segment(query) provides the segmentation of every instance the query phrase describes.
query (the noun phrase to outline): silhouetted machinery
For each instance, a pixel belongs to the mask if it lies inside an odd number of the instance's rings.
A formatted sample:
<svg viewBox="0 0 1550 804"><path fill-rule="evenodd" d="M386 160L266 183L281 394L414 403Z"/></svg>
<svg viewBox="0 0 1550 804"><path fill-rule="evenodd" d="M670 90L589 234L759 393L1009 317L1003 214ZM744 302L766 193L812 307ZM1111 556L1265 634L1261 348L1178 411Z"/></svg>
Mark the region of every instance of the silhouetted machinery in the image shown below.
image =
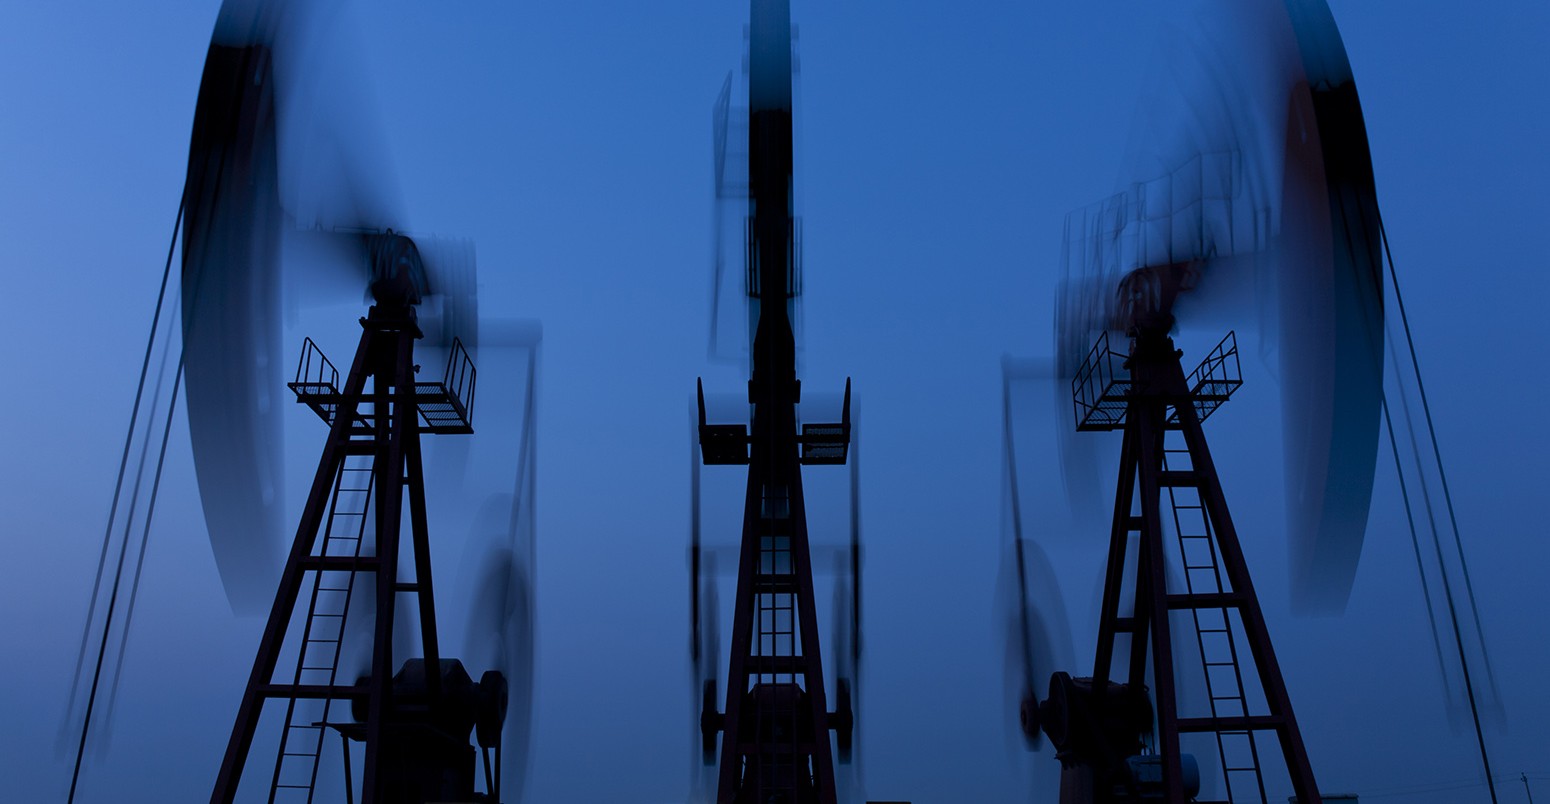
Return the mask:
<svg viewBox="0 0 1550 804"><path fill-rule="evenodd" d="M1225 774L1252 773L1262 798L1265 794L1254 730L1275 733L1299 798L1316 802L1317 789L1259 604L1200 424L1241 384L1231 335L1186 379L1170 336L1172 300L1186 266L1172 265L1131 275L1148 287L1136 293L1128 328L1132 338L1128 355L1114 355L1103 338L1078 377L1079 429L1123 429L1124 436L1093 675L1082 679L1055 672L1043 702L1030 695L1023 700L1020 715L1025 731L1043 730L1055 747L1062 766L1061 802L1191 801L1200 791L1200 773L1192 757L1181 751L1180 734L1214 733L1222 751ZM1209 714L1180 716L1170 613L1186 612L1193 618L1209 699ZM1166 493L1187 583L1170 589L1162 503ZM1255 714L1239 655L1239 635L1246 642L1267 711ZM1170 429L1182 435L1183 447L1170 449L1164 439ZM1121 596L1131 590L1130 611L1122 611ZM1106 371L1122 360L1125 375ZM1155 730L1156 742L1147 753L1146 739ZM1117 655L1121 635L1128 655Z"/></svg>
<svg viewBox="0 0 1550 804"><path fill-rule="evenodd" d="M1021 646L1019 722L1031 747L1047 735L1061 764L1061 804L1195 801L1204 786L1198 757L1208 752L1226 801L1268 800L1259 734L1272 734L1298 802L1322 800L1201 423L1241 385L1236 336L1230 333L1186 376L1173 340L1177 316L1199 318L1201 309L1235 307L1241 321L1254 306L1239 304L1247 275L1273 276L1281 310L1260 320L1267 331L1277 323L1286 421L1294 595L1313 606L1342 608L1350 590L1370 500L1382 394L1383 274L1374 183L1359 103L1333 19L1320 0L1223 4L1217 24L1253 46L1260 60L1230 78L1204 62L1200 85L1184 87L1186 111L1143 109L1136 149L1148 157L1129 171L1162 170L1067 218L1066 280L1057 308L1059 377L1070 382L1070 419L1080 431L1122 431L1123 437L1091 676L1037 672L1060 660L1060 628L1038 584L1052 578L1014 507ZM1175 630L1191 624L1196 649L1176 650ZM1111 333L1128 338L1128 349L1112 348ZM1285 148L1264 147L1277 134Z"/></svg>
<svg viewBox="0 0 1550 804"><path fill-rule="evenodd" d="M751 375L746 387L752 425L708 423L703 388L699 389L698 447L704 464L747 465L748 472L724 708L717 707L714 593L700 594L714 571L702 569L697 520L692 555L696 670L702 685L700 723L705 761L713 763L720 736L720 764L714 799L722 804L836 802L837 788L830 732L835 732L841 758L849 760L854 722L850 677L839 678L832 711L825 691L801 467L815 464L844 465L851 456L850 392L847 384L839 422L800 422L802 390L797 374L793 309L801 287L798 220L794 216L792 156L792 41L789 0L753 0L749 32L745 284L752 327ZM851 650L836 650L843 671L854 671L854 629ZM718 141L718 175L725 164L727 126L720 128ZM859 549L852 526L852 591ZM728 89L717 107L726 114Z"/></svg>
<svg viewBox="0 0 1550 804"><path fill-rule="evenodd" d="M347 141L319 160L321 195L305 216L281 206L279 92L310 82L293 31L308 20L296 5L234 0L222 8L201 83L184 198L182 301L189 425L213 552L232 607L246 611L278 585L211 801L234 801L267 702L284 703L268 800L314 799L328 735L341 738L346 794L354 800L352 743L360 743L362 802L514 801L502 784L503 748L525 758L532 675L532 556L498 549L483 567L470 649L497 645L477 682L461 661L440 655L421 436L471 434L476 370L457 333L475 326L471 256L433 250L388 226L401 223L368 188L375 172ZM1268 254L1278 261L1282 374L1289 437L1294 595L1336 609L1349 596L1370 496L1382 390L1384 319L1381 238L1370 157L1349 64L1323 0L1235 4L1283 37L1271 51L1292 57L1293 69L1267 58L1285 148L1272 158L1248 149L1264 133L1242 123L1264 109L1193 109L1206 126L1181 138L1185 151L1154 154L1165 168L1067 221L1068 280L1058 303L1059 377L1069 381L1076 430L1123 432L1092 675L1058 670L1071 640L1049 560L1022 528L1008 424L1018 605L1018 724L1031 747L1049 738L1061 765L1061 804L1186 803L1206 789L1201 766L1184 741L1209 735L1228 800L1268 799L1256 733L1273 734L1299 802L1321 799L1202 425L1242 384L1232 332L1187 376L1172 337L1187 301ZM748 425L709 422L701 386L696 431L702 463L748 466L726 689L719 692L714 568L701 559L696 465L691 615L702 757L719 765L714 797L719 804L830 804L839 798L834 761L853 757L859 669L860 547L849 381L838 421L802 422L793 308L801 291L800 230L793 203L790 0L752 0L749 39L746 215L740 215L751 335ZM282 228L302 218L320 268L373 299L344 379L309 338L289 389L330 428L284 568L270 561L280 462L279 413L272 401ZM825 689L802 467L850 463L850 555L837 562L834 707ZM1185 712L1173 629L1192 624L1206 712ZM532 363L528 393L512 532L531 489ZM738 179L727 175L729 83L718 106L718 192ZM447 352L440 381L419 381L415 341ZM399 595L411 595L418 634L400 634ZM413 581L400 578L401 534L407 517Z"/></svg>
<svg viewBox="0 0 1550 804"><path fill-rule="evenodd" d="M283 791L304 791L311 800L325 731L333 728L343 739L348 787L349 739L364 743L363 802L500 801L496 778L508 693L504 674L490 669L475 684L459 661L439 658L420 434L469 434L476 373L460 342L455 342L442 382L416 382L413 341L423 337L415 313L428 280L413 240L390 231L364 237L370 254L372 306L353 362L340 388L338 372L309 339L291 390L329 425L329 433L217 781L212 801L233 801L265 701L287 702L270 797ZM354 595L374 597L370 668L366 676L341 684L340 671ZM419 611L419 653L393 674L393 629L399 594L413 594ZM293 674L288 682L273 679L303 588L309 595ZM404 494L408 493L415 580L406 583L397 577ZM486 791L475 797L475 752L467 740L473 730L484 753ZM335 700L350 700L351 720L330 720ZM308 701L323 701L315 721ZM360 583L364 572L374 575L374 584ZM373 538L367 538L367 522L375 523Z"/></svg>
<svg viewBox="0 0 1550 804"><path fill-rule="evenodd" d="M298 5L231 1L220 13L201 84L185 191L183 294L190 423L211 542L234 607L243 608L268 584L274 599L211 798L224 803L236 799L256 734L276 736L278 747L268 781L268 801L314 801L330 733L340 738L345 795L354 801L357 767L362 802L502 801L503 748L510 734L523 761L531 682L531 584L520 555L499 549L484 563L473 619L483 625L465 646L495 664L475 681L460 660L443 656L437 625L421 435L470 435L476 382L473 360L455 332L476 332L472 248L417 241L388 227L399 221L374 186L380 165L359 165L360 135L325 129L310 138L328 157L286 150L284 138L311 123L297 87L315 88L324 76L307 72L327 59L302 58L314 20ZM270 402L281 254L305 263L313 283L344 285L344 297L366 290L372 301L353 360L343 375L308 338L289 387L329 428L295 535L275 581L265 562L280 450L278 407ZM287 157L322 164L313 176L291 164L293 203L305 207L310 228L281 228L296 212L281 205L280 178ZM438 380L418 379L417 341L447 355ZM283 720L264 719L266 702L283 709ZM531 363L524 431L532 425ZM277 109L295 114L288 127L277 125ZM521 462L531 464L531 439L523 438Z"/></svg>

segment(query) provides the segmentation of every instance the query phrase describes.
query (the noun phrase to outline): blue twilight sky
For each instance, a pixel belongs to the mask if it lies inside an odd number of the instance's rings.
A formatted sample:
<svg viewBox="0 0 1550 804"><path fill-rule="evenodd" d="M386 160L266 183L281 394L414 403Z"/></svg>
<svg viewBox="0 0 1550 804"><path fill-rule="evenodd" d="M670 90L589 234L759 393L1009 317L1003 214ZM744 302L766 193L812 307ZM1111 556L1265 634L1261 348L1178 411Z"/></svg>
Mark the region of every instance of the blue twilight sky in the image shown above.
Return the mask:
<svg viewBox="0 0 1550 804"><path fill-rule="evenodd" d="M354 15L388 150L414 229L475 239L485 310L541 320L538 688L528 802L685 801L693 765L686 646L687 401L697 375L715 390L736 390L738 371L706 361L711 242L711 105L727 71L739 65L747 4L738 0L394 3ZM1053 801L1052 758L1008 746L995 587L1003 547L1000 355L1051 355L1050 315L1064 213L1113 192L1157 38L1185 4L1123 1L958 4L870 0L796 2L792 14L801 28L797 179L805 241L805 385L837 390L850 375L865 411L866 635L865 788L870 797L935 802ZM0 225L12 344L0 455L0 645L1 789L18 800L60 800L70 765L55 743L148 321L185 166L190 120L216 2L30 3L0 1ZM1541 232L1550 209L1548 5L1530 0L1464 3L1335 0L1332 4L1362 95L1383 213L1402 281L1508 715L1488 735L1496 772L1550 782L1548 634L1537 605L1550 558L1540 501L1546 479L1542 310L1550 297ZM1357 587L1344 617L1300 620L1287 611L1276 389L1263 367L1249 363L1245 389L1208 426L1321 786L1376 801L1486 801L1472 736L1449 727L1391 470L1382 462ZM182 421L177 421L111 737L91 753L82 801L195 801L208 794L262 622L229 614L206 540ZM1068 537L1053 549L1082 657L1101 530ZM1025 505L1063 522L1055 463L1023 463ZM707 532L730 545L738 527L735 501L708 503ZM306 467L323 431L295 415L292 464ZM844 473L812 473L813 494L839 500ZM843 523L833 506L815 534L837 543ZM339 363L352 345L336 326L323 345ZM298 506L306 475L291 473L287 501ZM738 481L707 471L707 489L737 489ZM286 356L310 333L298 326L286 334ZM1527 800L1515 780L1500 800Z"/></svg>

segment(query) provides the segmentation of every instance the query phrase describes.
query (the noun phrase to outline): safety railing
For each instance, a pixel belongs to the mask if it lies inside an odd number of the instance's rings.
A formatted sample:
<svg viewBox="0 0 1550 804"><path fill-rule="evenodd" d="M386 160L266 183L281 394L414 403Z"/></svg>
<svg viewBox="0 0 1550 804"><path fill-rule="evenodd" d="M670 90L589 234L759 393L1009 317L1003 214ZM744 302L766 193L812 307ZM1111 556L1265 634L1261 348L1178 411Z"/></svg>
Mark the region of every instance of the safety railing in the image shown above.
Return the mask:
<svg viewBox="0 0 1550 804"><path fill-rule="evenodd" d="M453 347L449 355L448 363L444 375L443 384L450 396L462 406L465 417L471 421L477 380L477 370L460 338L454 338Z"/></svg>
<svg viewBox="0 0 1550 804"><path fill-rule="evenodd" d="M1242 384L1241 366L1234 331L1229 332L1187 378L1197 416L1202 422L1223 405ZM1177 410L1171 410L1168 420L1169 425L1177 424Z"/></svg>
<svg viewBox="0 0 1550 804"><path fill-rule="evenodd" d="M1130 388L1130 376L1125 364L1127 355L1110 350L1108 331L1103 331L1072 379L1072 387L1076 428L1080 431L1099 431L1116 429L1123 426L1127 408L1126 397Z"/></svg>
<svg viewBox="0 0 1550 804"><path fill-rule="evenodd" d="M466 349L459 338L454 338L448 357L448 362L441 382L420 382L415 384L417 408L424 432L439 434L472 434L471 420L477 381L477 371Z"/></svg>
<svg viewBox="0 0 1550 804"><path fill-rule="evenodd" d="M850 381L847 377L839 421L801 422L796 440L800 450L799 459L803 465L842 465L847 463L852 434ZM748 465L751 459L751 439L747 423L710 423L707 419L706 405L702 381L697 381L698 429L701 459L705 465Z"/></svg>
<svg viewBox="0 0 1550 804"><path fill-rule="evenodd" d="M847 462L852 430L850 405L851 393L850 381L847 377L841 412L841 422L802 423L799 441L801 445L801 463L808 465L842 465Z"/></svg>
<svg viewBox="0 0 1550 804"><path fill-rule="evenodd" d="M287 385L297 395L298 401L306 404L326 423L332 424L339 394L337 369L310 337L306 337L298 363L294 381Z"/></svg>
<svg viewBox="0 0 1550 804"><path fill-rule="evenodd" d="M466 434L472 432L471 421L478 372L460 339L454 339L442 380L438 382L414 382L414 400L422 432L436 434ZM337 369L310 337L305 339L295 378L288 386L296 395L299 402L306 404L327 424L332 424L341 399ZM368 400L359 404L351 430L367 432L375 425L375 409Z"/></svg>

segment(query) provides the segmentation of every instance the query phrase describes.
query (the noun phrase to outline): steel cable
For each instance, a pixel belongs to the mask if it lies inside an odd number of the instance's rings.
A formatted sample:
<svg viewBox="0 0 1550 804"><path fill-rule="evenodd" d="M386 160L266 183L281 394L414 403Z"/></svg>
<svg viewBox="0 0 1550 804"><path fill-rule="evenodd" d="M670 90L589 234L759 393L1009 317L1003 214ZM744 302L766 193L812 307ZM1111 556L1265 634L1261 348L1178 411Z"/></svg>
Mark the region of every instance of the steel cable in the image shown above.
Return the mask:
<svg viewBox="0 0 1550 804"><path fill-rule="evenodd" d="M1489 661L1475 597L1460 539L1455 512L1425 391L1391 252L1380 214L1379 231L1410 360L1440 482L1468 599L1491 687L1495 687L1494 677L1490 672ZM1497 798L1474 685L1457 612L1457 607L1442 555L1442 545L1433 525L1433 539L1439 563L1439 573L1457 648L1465 689L1486 781L1493 804ZM1419 453L1419 446L1414 444L1415 436L1411 433L1412 447ZM1408 419L1408 402L1402 394L1401 401L1406 406ZM1424 472L1421 478L1424 493ZM1390 430L1391 444L1394 438Z"/></svg>
<svg viewBox="0 0 1550 804"><path fill-rule="evenodd" d="M185 209L187 188L185 183L174 224L144 356L109 513L75 670L67 712L73 712L81 683L81 677L103 582L103 577L118 510L151 360L166 298L171 269ZM67 802L74 802L107 645L133 517L132 504L107 605L102 636L81 728ZM182 373L181 359L172 398L169 402L168 429ZM140 463L142 468L149 447L149 443L142 445ZM159 458L155 485L159 485L161 462ZM165 455L165 429L160 454ZM135 489L138 493L139 478L137 474Z"/></svg>

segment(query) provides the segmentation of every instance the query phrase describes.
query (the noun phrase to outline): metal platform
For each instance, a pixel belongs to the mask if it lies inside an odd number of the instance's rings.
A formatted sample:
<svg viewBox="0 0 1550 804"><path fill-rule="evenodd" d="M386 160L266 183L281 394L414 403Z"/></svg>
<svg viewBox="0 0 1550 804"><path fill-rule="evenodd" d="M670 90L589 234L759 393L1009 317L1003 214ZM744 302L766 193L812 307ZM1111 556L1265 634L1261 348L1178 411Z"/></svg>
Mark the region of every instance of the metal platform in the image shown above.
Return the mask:
<svg viewBox="0 0 1550 804"><path fill-rule="evenodd" d="M841 421L836 423L802 423L797 440L800 450L800 463L804 465L843 465L847 463L851 441L850 382L847 378L843 399ZM707 424L703 385L701 381L697 387L699 420L698 424L703 462L707 465L747 465L750 461L750 437L747 424Z"/></svg>
<svg viewBox="0 0 1550 804"><path fill-rule="evenodd" d="M1130 389L1128 355L1110 350L1108 332L1103 331L1094 346L1082 363L1072 381L1072 392L1075 405L1076 427L1078 431L1102 431L1118 429L1124 426Z"/></svg>
<svg viewBox="0 0 1550 804"><path fill-rule="evenodd" d="M1110 349L1108 331L1101 334L1073 378L1072 385L1076 430L1081 431L1110 431L1124 428L1129 398L1133 391L1129 367L1130 355ZM1241 367L1234 332L1230 331L1188 377L1190 396L1198 417L1202 422L1226 402L1242 383ZM1178 410L1170 406L1166 419L1166 427L1171 430L1179 427Z"/></svg>
<svg viewBox="0 0 1550 804"><path fill-rule="evenodd" d="M430 434L472 434L471 418L477 375L477 371L459 338L454 340L442 382L415 382L415 398L420 432ZM297 395L297 401L307 405L327 424L332 425L341 397L338 385L338 371L310 337L305 339L295 379L287 385ZM374 406L369 402L365 402L358 407L352 431L365 434L375 428Z"/></svg>
<svg viewBox="0 0 1550 804"><path fill-rule="evenodd" d="M1239 361L1235 332L1230 331L1187 378L1188 384L1198 418L1203 422L1232 396L1242 384L1241 365ZM1177 429L1179 412L1175 409L1170 411L1167 420L1170 429Z"/></svg>

